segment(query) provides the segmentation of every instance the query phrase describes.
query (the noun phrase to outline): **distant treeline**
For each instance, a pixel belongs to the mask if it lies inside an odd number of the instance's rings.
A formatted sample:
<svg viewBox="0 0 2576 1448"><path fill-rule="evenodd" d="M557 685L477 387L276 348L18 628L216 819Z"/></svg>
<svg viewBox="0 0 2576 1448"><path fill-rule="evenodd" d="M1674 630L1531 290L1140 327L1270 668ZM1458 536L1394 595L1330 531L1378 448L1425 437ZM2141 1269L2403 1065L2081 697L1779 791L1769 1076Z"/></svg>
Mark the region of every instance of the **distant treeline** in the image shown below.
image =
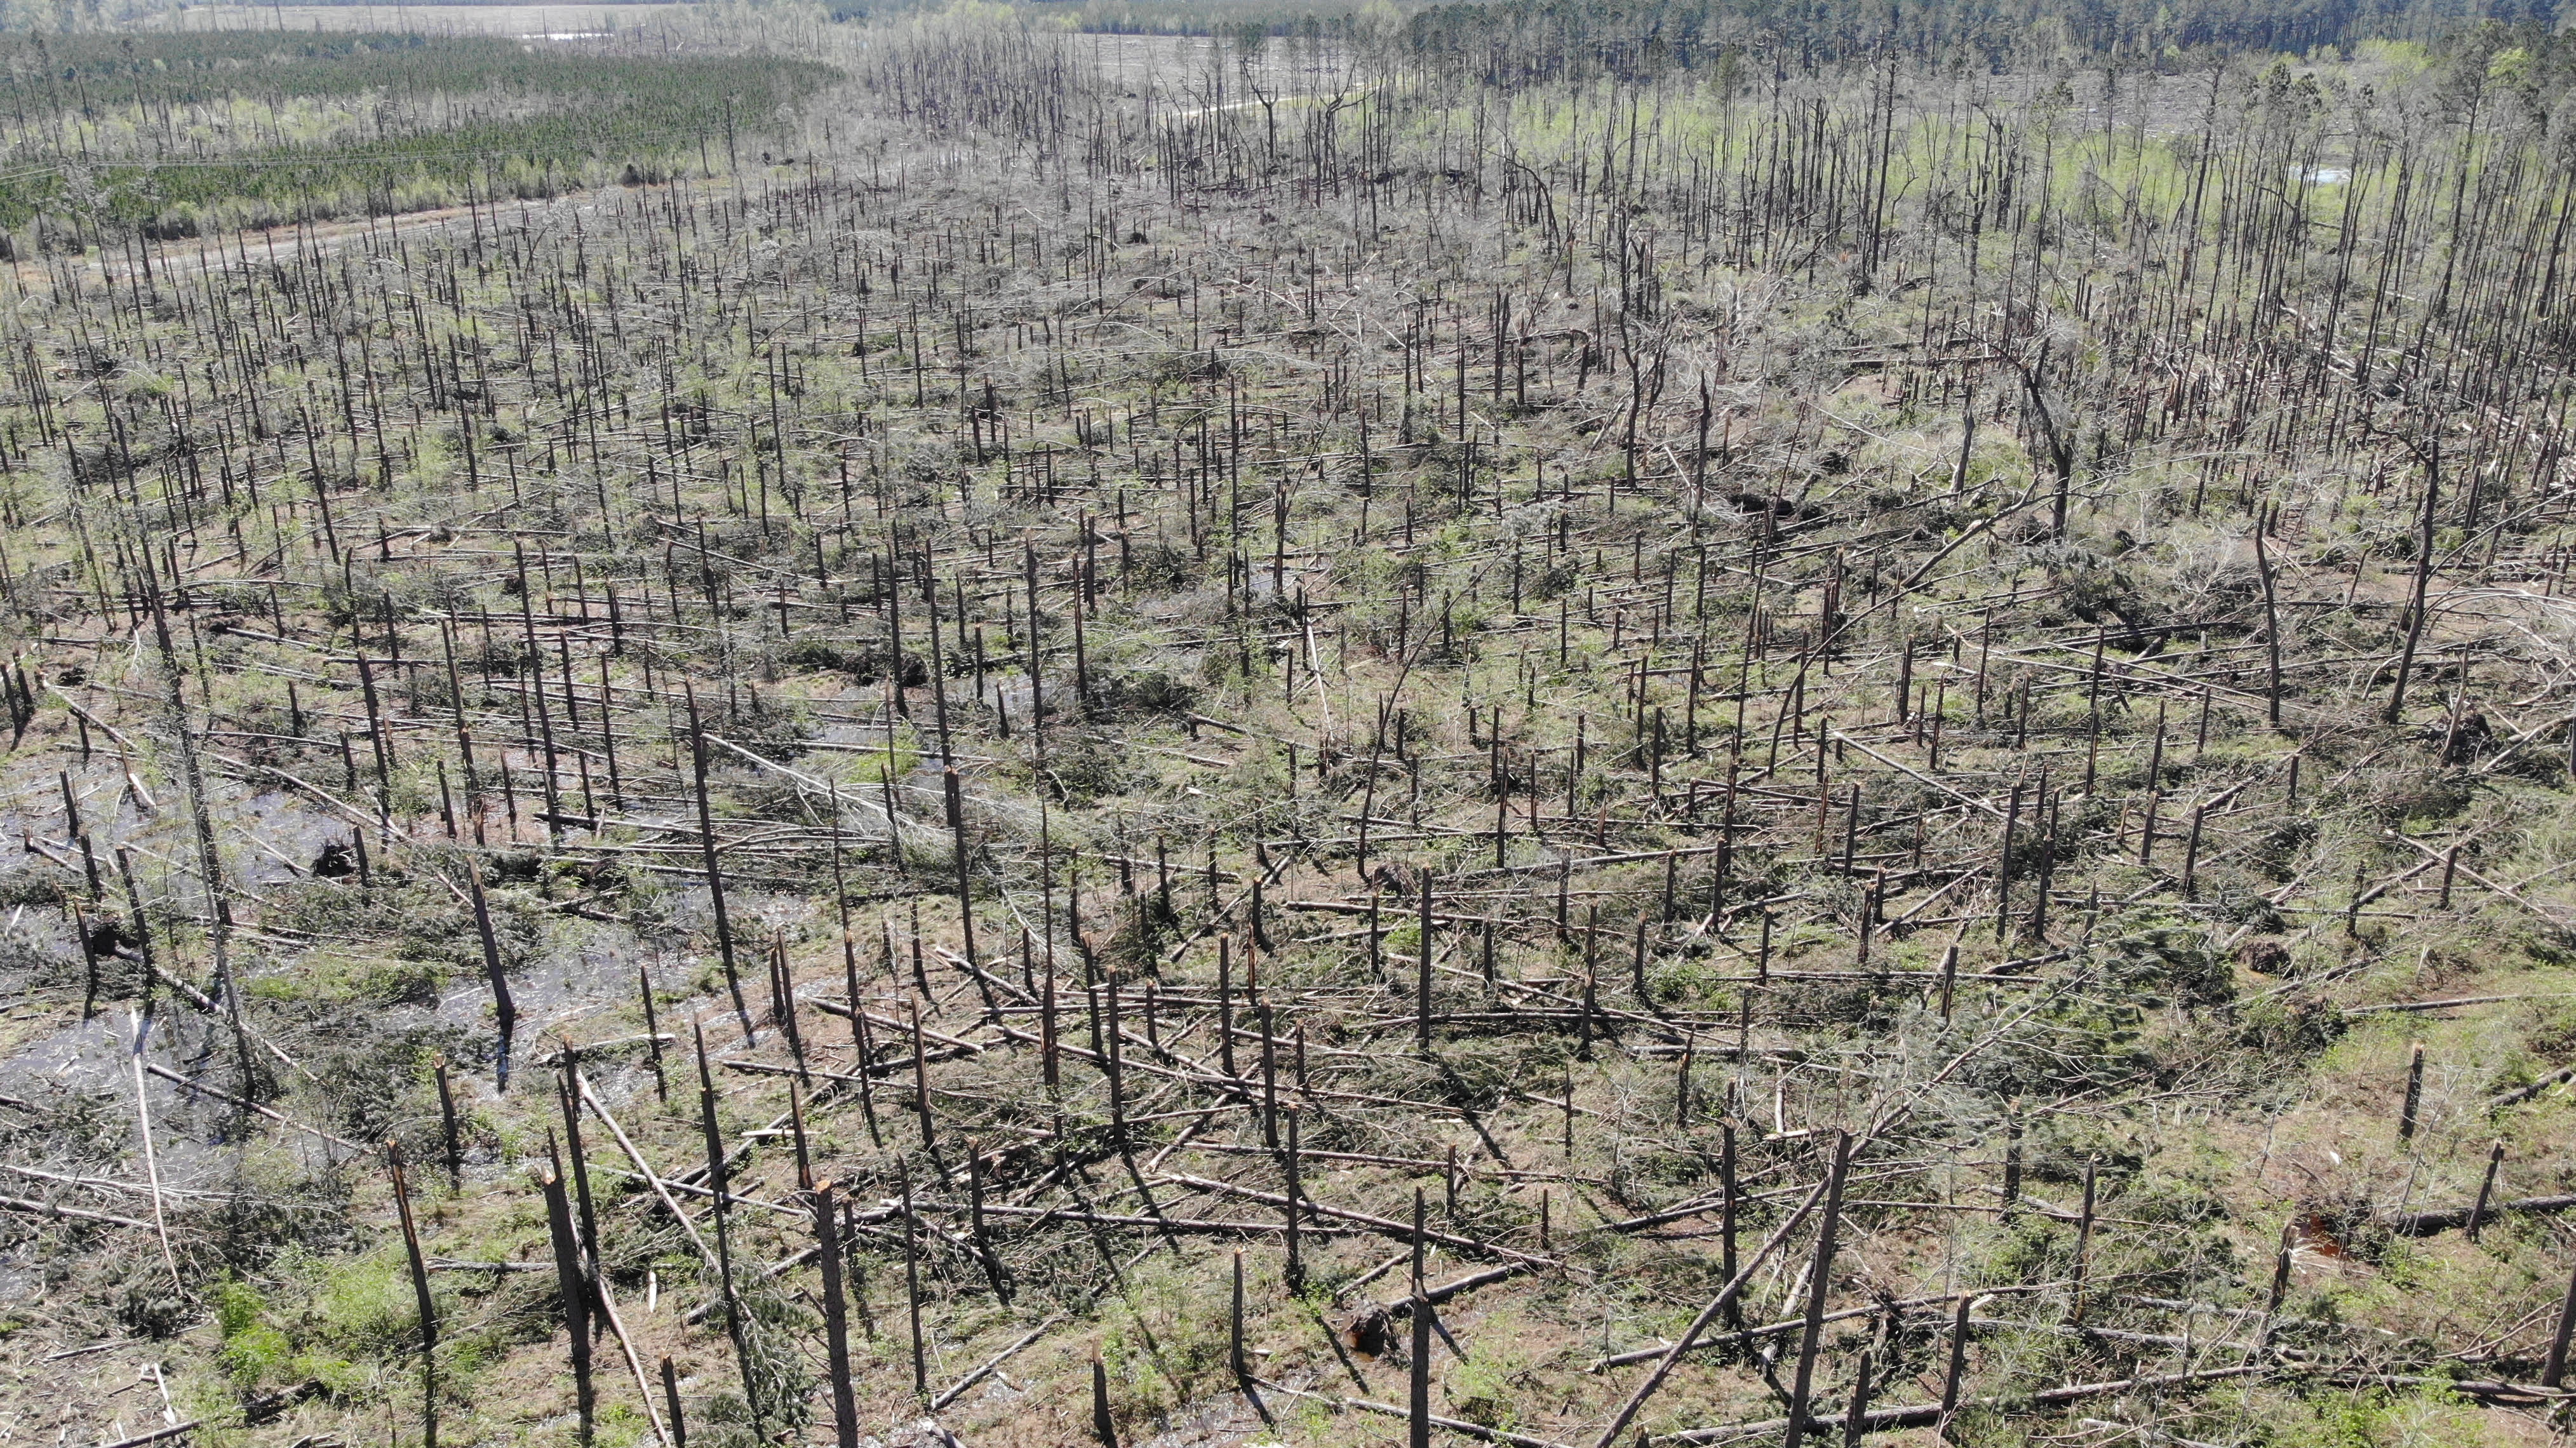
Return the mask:
<svg viewBox="0 0 2576 1448"><path fill-rule="evenodd" d="M1275 36L1352 34L1362 8L1360 0L1300 4L1298 0L1077 0L1039 0L1021 7L1023 15L1069 24L1083 33L1221 35L1256 30ZM1411 3L1389 8L1382 2L1373 8L1383 14L1400 15L1418 6Z"/></svg>
<svg viewBox="0 0 2576 1448"><path fill-rule="evenodd" d="M399 33L208 31L125 35L106 33L0 35L0 101L24 120L29 113L133 105L193 105L229 98L311 97L495 90L612 96L645 84L668 84L676 67L671 61L548 46L502 37L437 37Z"/></svg>
<svg viewBox="0 0 2576 1448"><path fill-rule="evenodd" d="M1423 6L1264 0L1038 0L1020 6L1021 14L1099 33L1327 35L1382 42L1391 35L1417 65L1462 66L1497 84L1606 73L1633 76L1707 68L1750 53L1794 67L1833 66L1893 52L1918 60L1996 68L2067 56L2153 60L2197 52L2305 52L2377 39L2427 40L2479 21L2555 25L2563 4L2576 16L2576 0L1892 0L1496 0ZM923 8L913 0L835 0L835 18L862 18Z"/></svg>
<svg viewBox="0 0 2576 1448"><path fill-rule="evenodd" d="M1752 52L1770 63L1804 69L1897 55L1918 61L1992 67L2074 56L2152 61L2194 52L2305 52L2373 39L2426 39L2477 21L2552 22L2560 0L1931 0L1498 0L1494 3L1438 5L1412 15L1404 32L1412 60L1440 67L1465 67L1492 83L1529 82L1603 73L1632 76L1709 68Z"/></svg>

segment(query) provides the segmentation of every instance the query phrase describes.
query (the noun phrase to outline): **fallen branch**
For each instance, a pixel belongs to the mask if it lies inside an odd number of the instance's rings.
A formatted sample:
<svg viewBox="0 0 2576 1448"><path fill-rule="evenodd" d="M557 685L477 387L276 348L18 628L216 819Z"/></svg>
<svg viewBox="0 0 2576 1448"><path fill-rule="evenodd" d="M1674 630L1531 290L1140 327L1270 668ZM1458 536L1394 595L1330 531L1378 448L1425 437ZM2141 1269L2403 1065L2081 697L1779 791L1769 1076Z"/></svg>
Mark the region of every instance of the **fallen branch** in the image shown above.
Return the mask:
<svg viewBox="0 0 2576 1448"><path fill-rule="evenodd" d="M970 1372L931 1401L929 1411L935 1413L943 1409L976 1384L999 1368L1002 1363L1031 1344L1062 1319L1062 1313L1050 1317Z"/></svg>
<svg viewBox="0 0 2576 1448"><path fill-rule="evenodd" d="M572 1075L580 1097L609 1130L636 1170L690 1240L704 1262L713 1267L718 1260L699 1234L694 1222L671 1196L664 1183L591 1089L584 1075L576 1069Z"/></svg>
<svg viewBox="0 0 2576 1448"><path fill-rule="evenodd" d="M1517 1448L1566 1448L1561 1444L1467 1421L1425 1414L1428 1424L1435 1428ZM1251 1380L1260 1386L1289 1396L1322 1403L1338 1408L1349 1408L1380 1415L1402 1418L1411 1416L1408 1408L1365 1399L1344 1397L1298 1389L1269 1379L1257 1377Z"/></svg>
<svg viewBox="0 0 2576 1448"><path fill-rule="evenodd" d="M2113 1394L2259 1375L2275 1370L2273 1365L2259 1363L2181 1373L2139 1376L2118 1380L2061 1386L2023 1394L1992 1396L1968 1400L1960 1406L2004 1408L2040 1407ZM1664 1441L1689 1444L1707 1444L1780 1434L1790 1426L1790 1418L1781 1418L1687 1430L1672 1435ZM1864 1432L1935 1425L1945 1412L1939 1404L1915 1404L1869 1410L1864 1416ZM1849 1416L1809 1416L1806 1432L1828 1434L1842 1427Z"/></svg>
<svg viewBox="0 0 2576 1448"><path fill-rule="evenodd" d="M2485 1109L2490 1112L2534 1098L2555 1086L2576 1078L2576 1065L2570 1065L2553 1071L2529 1084L2509 1090L2489 1099L2485 1104Z"/></svg>
<svg viewBox="0 0 2576 1448"><path fill-rule="evenodd" d="M136 1448L141 1445L159 1442L191 1433L203 1425L203 1419L191 1419L184 1422L105 1444L100 1448Z"/></svg>
<svg viewBox="0 0 2576 1448"><path fill-rule="evenodd" d="M1708 1303L1614 1415L1611 1423L1595 1441L1595 1448L1603 1448L1612 1443L1719 1314L1740 1294L1773 1252L1778 1251L1831 1187L1838 1193L1844 1173L1844 1156L1837 1155L1833 1175L1819 1181L1803 1202L1778 1225L1770 1236ZM1819 1253L1831 1251L1831 1219L1827 1220L1826 1244ZM1806 1373L1801 1367L1802 1392Z"/></svg>
<svg viewBox="0 0 2576 1448"><path fill-rule="evenodd" d="M2383 1219L2383 1225L2394 1234L2404 1236L2428 1236L2443 1231L2465 1227L2475 1206L2462 1206L2399 1214ZM2520 1198L2488 1203L2483 1216L2488 1220L2508 1214L2548 1214L2576 1209L2576 1193Z"/></svg>
<svg viewBox="0 0 2576 1448"><path fill-rule="evenodd" d="M144 1067L150 1073L188 1089L206 1094L264 1117L294 1130L317 1137L354 1153L361 1153L366 1149L333 1134L294 1120L268 1107L187 1077L155 1063L145 1062Z"/></svg>
<svg viewBox="0 0 2576 1448"><path fill-rule="evenodd" d="M148 1230L152 1229L154 1223L117 1215L64 1207L44 1202L10 1196L0 1196L0 1209L58 1218L74 1219Z"/></svg>
<svg viewBox="0 0 2576 1448"><path fill-rule="evenodd" d="M1505 1257L1530 1266L1562 1266L1560 1261L1436 1230L1417 1232L1410 1224L1320 1203L1301 1195L1299 1206L1304 1211L1356 1223L1398 1240L1410 1242L1417 1238L1462 1250ZM1161 1179L1215 1194L1256 1202L1285 1209L1289 1202L1284 1195L1264 1192L1221 1181L1184 1174L1172 1174Z"/></svg>

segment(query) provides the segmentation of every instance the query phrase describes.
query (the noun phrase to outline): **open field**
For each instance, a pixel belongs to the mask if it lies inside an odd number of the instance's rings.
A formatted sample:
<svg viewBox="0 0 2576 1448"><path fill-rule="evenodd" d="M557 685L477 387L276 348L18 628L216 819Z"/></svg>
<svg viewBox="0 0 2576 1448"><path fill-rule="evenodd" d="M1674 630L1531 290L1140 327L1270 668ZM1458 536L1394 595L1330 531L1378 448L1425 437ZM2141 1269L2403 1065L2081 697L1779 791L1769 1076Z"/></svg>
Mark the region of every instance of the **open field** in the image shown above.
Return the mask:
<svg viewBox="0 0 2576 1448"><path fill-rule="evenodd" d="M2576 705L2562 93L2576 47L2529 32L2358 40L2314 61L2194 53L2156 75L2084 58L1919 66L1829 32L1745 42L1509 6L1206 37L1063 34L978 14L830 30L779 62L732 29L539 51L467 37L47 39L7 74L0 455L0 1440L67 1444L1255 1444L2518 1445L2555 1441L2576 1317ZM410 184L346 181L397 154Z"/></svg>

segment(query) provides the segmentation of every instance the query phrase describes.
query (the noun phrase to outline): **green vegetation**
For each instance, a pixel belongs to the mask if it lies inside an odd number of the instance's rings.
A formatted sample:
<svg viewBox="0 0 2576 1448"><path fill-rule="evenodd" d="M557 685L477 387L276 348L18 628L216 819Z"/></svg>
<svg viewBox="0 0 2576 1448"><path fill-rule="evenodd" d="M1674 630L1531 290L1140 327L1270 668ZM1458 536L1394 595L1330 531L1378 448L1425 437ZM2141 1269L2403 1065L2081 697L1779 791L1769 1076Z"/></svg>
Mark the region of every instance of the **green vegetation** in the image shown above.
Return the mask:
<svg viewBox="0 0 2576 1448"><path fill-rule="evenodd" d="M604 183L645 184L731 162L741 131L763 132L782 109L801 103L838 74L825 64L741 56L641 57L495 39L384 35L290 36L220 33L0 37L0 106L11 119L0 133L0 227L51 247L138 230L163 239L201 236L205 231L551 196Z"/></svg>

